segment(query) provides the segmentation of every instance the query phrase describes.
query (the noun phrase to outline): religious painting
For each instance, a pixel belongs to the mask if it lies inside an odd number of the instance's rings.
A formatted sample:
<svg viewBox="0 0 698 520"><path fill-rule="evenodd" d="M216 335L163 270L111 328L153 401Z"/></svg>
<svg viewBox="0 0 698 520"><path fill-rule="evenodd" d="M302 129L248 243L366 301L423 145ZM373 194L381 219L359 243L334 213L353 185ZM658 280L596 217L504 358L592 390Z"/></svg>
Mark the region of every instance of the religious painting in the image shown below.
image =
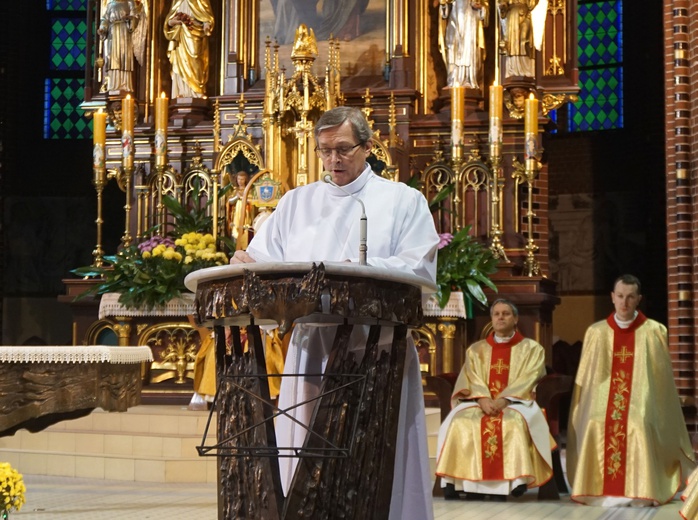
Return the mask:
<svg viewBox="0 0 698 520"><path fill-rule="evenodd" d="M259 27L260 43L259 48L259 62L262 66L261 75L266 74L263 69L265 48L264 41L268 37L279 44L279 54L280 66L285 67L288 76L294 71L290 57L296 29L302 24L313 30L318 44L319 55L314 65L314 75L323 77L327 62L330 36L338 40L343 87L349 86L343 79L352 76L351 81L362 87L382 82L383 69L385 62L386 18L386 0L345 0L341 1L319 0L260 0Z"/></svg>

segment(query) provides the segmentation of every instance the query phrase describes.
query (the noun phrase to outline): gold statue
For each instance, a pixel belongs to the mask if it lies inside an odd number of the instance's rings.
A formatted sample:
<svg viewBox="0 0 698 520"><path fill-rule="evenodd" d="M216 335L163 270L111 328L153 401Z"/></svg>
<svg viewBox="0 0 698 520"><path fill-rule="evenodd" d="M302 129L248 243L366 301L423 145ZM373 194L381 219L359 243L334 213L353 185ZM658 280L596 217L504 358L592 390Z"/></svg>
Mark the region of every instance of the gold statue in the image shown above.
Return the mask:
<svg viewBox="0 0 698 520"><path fill-rule="evenodd" d="M165 19L164 34L170 42L168 48L168 56L171 63L172 91L172 97L202 98L206 96L206 85L208 80L209 64L209 51L208 38L212 33L214 25L214 16L208 0L174 0L170 11Z"/></svg>
<svg viewBox="0 0 698 520"><path fill-rule="evenodd" d="M479 88L483 62L485 55L485 47L484 28L488 25L489 0L439 0L441 17L442 21L439 26L439 44L442 56L447 67L449 86L463 86L471 88Z"/></svg>
<svg viewBox="0 0 698 520"><path fill-rule="evenodd" d="M248 172L240 170L235 175L235 186L234 191L228 199L226 206L226 220L230 236L236 240L236 249L246 249L248 242L248 234L251 223L251 211L250 204L243 203L243 195L249 179ZM233 183L230 174L225 175L226 184Z"/></svg>
<svg viewBox="0 0 698 520"><path fill-rule="evenodd" d="M103 54L104 58L104 77L101 91L119 91L134 92L134 56L142 65L145 39L147 28L147 3L143 4L140 0L109 0L103 7L100 23L97 32L99 36L104 42Z"/></svg>
<svg viewBox="0 0 698 520"><path fill-rule="evenodd" d="M501 18L501 32L502 38L501 45L507 53L505 77L518 76L535 77L535 50L541 48L547 10L547 0L498 0L499 13Z"/></svg>
<svg viewBox="0 0 698 520"><path fill-rule="evenodd" d="M317 44L314 32L312 28L309 29L305 24L301 24L296 31L291 56L295 59L311 58L313 59L318 56L318 51Z"/></svg>

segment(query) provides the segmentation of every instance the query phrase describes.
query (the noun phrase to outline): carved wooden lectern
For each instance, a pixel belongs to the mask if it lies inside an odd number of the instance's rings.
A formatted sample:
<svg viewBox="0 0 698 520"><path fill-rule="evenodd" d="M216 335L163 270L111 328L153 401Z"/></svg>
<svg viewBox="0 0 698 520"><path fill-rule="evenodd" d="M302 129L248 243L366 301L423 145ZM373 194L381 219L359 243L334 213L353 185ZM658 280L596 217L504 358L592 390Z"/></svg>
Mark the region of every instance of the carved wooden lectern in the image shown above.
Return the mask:
<svg viewBox="0 0 698 520"><path fill-rule="evenodd" d="M196 310L198 321L215 329L218 391L214 408L218 415L217 444L198 448L201 455L219 455L220 516L224 519L387 519L390 506L407 328L422 323L421 293L426 281L416 276L401 274L387 269L349 264L270 263L223 266L197 271L186 279L187 286L196 292ZM336 334L304 445L291 448L277 446L273 418L285 413L270 403L260 325L277 322L280 334L286 333L294 322L329 325L336 324ZM301 459L286 498L281 488L278 457L290 451ZM360 363L349 350L349 336L354 326L370 326L365 353ZM394 328L392 346L387 350L377 347L382 326ZM238 327L247 326L248 350L243 352ZM231 328L232 346L226 347L225 326Z"/></svg>

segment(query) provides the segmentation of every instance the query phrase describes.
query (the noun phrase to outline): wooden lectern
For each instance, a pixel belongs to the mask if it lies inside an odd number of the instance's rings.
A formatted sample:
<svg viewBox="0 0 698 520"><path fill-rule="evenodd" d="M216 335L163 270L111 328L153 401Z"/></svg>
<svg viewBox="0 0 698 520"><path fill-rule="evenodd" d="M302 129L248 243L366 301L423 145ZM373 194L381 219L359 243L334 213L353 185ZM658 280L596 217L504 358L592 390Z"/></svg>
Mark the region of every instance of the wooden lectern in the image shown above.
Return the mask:
<svg viewBox="0 0 698 520"><path fill-rule="evenodd" d="M216 330L217 375L218 389L214 409L218 415L217 444L199 447L200 455L219 455L219 516L226 520L237 518L272 520L281 519L387 519L390 506L402 380L408 327L419 326L422 320L422 288L433 289L422 278L385 269L346 263L261 263L215 267L191 273L185 282L196 294L197 321ZM263 347L258 326L268 323L278 324L280 334L287 333L294 322L337 326L335 339L322 380L322 392L316 401L304 445L295 447L277 447L273 419L287 411L276 408L269 398ZM278 457L288 453L300 458L288 495L284 498L279 473ZM353 326L370 326L364 357L359 363L347 347ZM377 347L382 327L394 328L392 346L387 350ZM243 353L239 328L247 326L248 351ZM232 346L226 347L225 327L231 327Z"/></svg>

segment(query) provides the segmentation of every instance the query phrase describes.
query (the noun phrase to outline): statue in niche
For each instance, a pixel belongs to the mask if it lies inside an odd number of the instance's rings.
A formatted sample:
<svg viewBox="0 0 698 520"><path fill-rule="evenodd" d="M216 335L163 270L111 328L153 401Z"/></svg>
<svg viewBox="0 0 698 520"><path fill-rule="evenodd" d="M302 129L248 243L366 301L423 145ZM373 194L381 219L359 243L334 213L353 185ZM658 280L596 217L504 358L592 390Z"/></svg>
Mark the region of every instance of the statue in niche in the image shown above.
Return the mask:
<svg viewBox="0 0 698 520"><path fill-rule="evenodd" d="M208 0L174 0L170 11L165 19L164 33L169 42L168 55L171 65L172 91L172 98L202 98L206 96L206 85L208 80L209 62L209 49L208 40L214 28L214 16Z"/></svg>
<svg viewBox="0 0 698 520"><path fill-rule="evenodd" d="M547 0L498 0L498 5L501 22L501 38L500 45L506 53L506 64L505 77L519 76L528 77L535 77L535 51L541 47L545 21L547 13Z"/></svg>
<svg viewBox="0 0 698 520"><path fill-rule="evenodd" d="M139 0L108 0L102 7L100 23L97 32L103 44L104 73L101 91L119 91L134 92L134 56L142 66L144 61L148 11L147 2L143 3Z"/></svg>
<svg viewBox="0 0 698 520"><path fill-rule="evenodd" d="M485 57L485 50L484 27L488 25L489 0L439 0L441 17L442 21L439 26L439 44L442 56L447 67L449 87L462 86L472 88L479 88L483 62Z"/></svg>

